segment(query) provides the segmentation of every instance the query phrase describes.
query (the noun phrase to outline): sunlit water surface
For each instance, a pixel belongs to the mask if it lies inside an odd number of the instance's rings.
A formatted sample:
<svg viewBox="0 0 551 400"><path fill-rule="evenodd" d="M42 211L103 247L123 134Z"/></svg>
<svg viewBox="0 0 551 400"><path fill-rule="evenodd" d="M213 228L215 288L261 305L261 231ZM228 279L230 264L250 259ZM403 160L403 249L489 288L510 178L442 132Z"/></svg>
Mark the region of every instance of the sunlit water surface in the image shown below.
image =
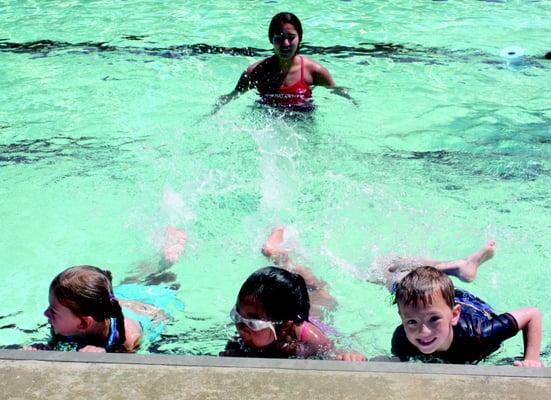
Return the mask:
<svg viewBox="0 0 551 400"><path fill-rule="evenodd" d="M47 289L52 276L68 266L87 263L112 269L116 285L143 260L156 260L161 229L168 223L187 229L189 238L184 255L173 268L181 287L176 295L185 305L184 310L170 310L173 319L160 339L142 350L178 354L217 354L234 331L227 316L242 282L251 271L270 263L258 251L273 225L287 224L296 258L328 282L339 307L325 316L340 332L339 345L373 356L389 354L391 333L400 321L386 289L366 281L373 261L389 253L450 259L464 256L480 248L490 237L498 240L497 256L482 267L475 283L463 285L502 311L530 305L540 306L544 316L544 360L549 361L550 314L551 140L550 64L541 57L549 49L551 2L542 1L325 1L228 1L224 2L78 1L5 1L0 4L0 182L0 262L4 277L0 290L0 346L44 341L49 335L42 312L47 303ZM316 111L305 117L270 112L255 106L256 93L247 93L214 116L209 115L217 97L231 90L246 65L271 54L266 32L270 17L281 10L292 10L304 21L304 53L329 68L338 85L348 87L358 106L321 87L314 90ZM523 351L519 334L488 362L506 363ZM507 45L526 49L521 65L509 65L498 54Z"/></svg>

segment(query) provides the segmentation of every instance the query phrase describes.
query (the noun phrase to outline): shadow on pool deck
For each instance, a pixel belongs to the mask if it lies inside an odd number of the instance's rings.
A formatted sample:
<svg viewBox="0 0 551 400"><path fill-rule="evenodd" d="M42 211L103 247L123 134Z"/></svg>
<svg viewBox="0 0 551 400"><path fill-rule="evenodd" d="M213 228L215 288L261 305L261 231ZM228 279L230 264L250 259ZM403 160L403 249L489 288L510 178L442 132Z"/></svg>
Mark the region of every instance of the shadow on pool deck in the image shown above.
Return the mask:
<svg viewBox="0 0 551 400"><path fill-rule="evenodd" d="M334 361L251 359L157 355L105 354L58 352L26 352L14 350L0 350L0 399L76 399L87 398L112 400L125 399L305 399L408 399L449 399L458 400L475 399L494 400L515 399L546 400L551 398L551 369L524 369L511 367L436 365L381 362L349 363Z"/></svg>

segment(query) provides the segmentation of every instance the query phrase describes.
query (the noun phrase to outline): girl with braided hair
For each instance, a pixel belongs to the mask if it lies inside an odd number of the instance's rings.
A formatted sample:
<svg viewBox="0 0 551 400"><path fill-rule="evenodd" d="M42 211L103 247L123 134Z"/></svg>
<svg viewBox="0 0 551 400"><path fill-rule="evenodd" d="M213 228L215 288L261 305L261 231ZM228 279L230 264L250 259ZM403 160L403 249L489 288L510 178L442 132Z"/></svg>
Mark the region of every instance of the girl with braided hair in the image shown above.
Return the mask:
<svg viewBox="0 0 551 400"><path fill-rule="evenodd" d="M52 281L49 291L49 305L44 314L51 326L53 337L48 345L40 345L26 346L26 350L46 350L53 349L58 342L65 342L76 343L78 352L133 352L139 346L142 333L141 325L134 320L124 316L119 300L113 295L112 278L110 271L87 265L70 267L59 274Z"/></svg>
<svg viewBox="0 0 551 400"><path fill-rule="evenodd" d="M170 225L166 228L160 262L147 267L143 272L149 274L143 278L140 274L126 279L115 290L122 300L114 295L111 272L89 265L73 266L58 274L49 285L49 306L44 312L52 331L52 338L48 344L23 345L23 350L52 350L65 347L64 342L82 352L134 352L140 345L143 350L160 335L166 324L171 318L163 309L168 306L173 309L182 309L183 305L176 297L175 292L179 285L173 282L169 288L156 285L175 281L176 275L166 270L175 263L183 252L187 236L186 232ZM156 266L155 272L149 270Z"/></svg>

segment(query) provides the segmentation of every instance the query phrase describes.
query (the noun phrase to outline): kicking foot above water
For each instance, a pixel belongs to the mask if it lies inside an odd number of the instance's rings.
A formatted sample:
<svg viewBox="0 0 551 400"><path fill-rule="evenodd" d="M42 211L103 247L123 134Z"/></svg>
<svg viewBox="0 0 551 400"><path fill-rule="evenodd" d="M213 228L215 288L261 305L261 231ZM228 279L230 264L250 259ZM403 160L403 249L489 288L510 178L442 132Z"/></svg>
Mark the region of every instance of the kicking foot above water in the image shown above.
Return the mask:
<svg viewBox="0 0 551 400"><path fill-rule="evenodd" d="M283 237L285 228L284 226L276 226L272 231L270 235L264 244L261 251L267 257L271 258L280 256L286 254L286 250L282 246L284 239Z"/></svg>
<svg viewBox="0 0 551 400"><path fill-rule="evenodd" d="M166 261L172 264L176 263L179 258L182 254L184 250L184 247L188 237L186 232L175 227L171 225L167 225L165 232L165 241L161 254Z"/></svg>
<svg viewBox="0 0 551 400"><path fill-rule="evenodd" d="M457 264L456 276L463 281L470 282L474 280L476 276L478 267L483 263L489 260L494 256L496 248L496 240L489 240L482 249L469 256L464 259L458 261Z"/></svg>

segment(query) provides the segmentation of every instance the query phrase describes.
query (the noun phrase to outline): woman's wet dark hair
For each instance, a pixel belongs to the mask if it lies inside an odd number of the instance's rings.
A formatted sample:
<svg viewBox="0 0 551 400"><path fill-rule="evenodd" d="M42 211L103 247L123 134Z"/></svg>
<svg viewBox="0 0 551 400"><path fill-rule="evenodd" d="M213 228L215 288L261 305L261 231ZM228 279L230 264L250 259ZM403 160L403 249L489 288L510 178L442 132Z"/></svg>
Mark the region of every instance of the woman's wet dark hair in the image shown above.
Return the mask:
<svg viewBox="0 0 551 400"><path fill-rule="evenodd" d="M289 320L298 323L308 320L310 308L310 302L306 284L302 276L274 266L269 266L258 270L249 276L240 289L238 296L238 301L246 297L250 297L261 306L272 321L280 322Z"/></svg>
<svg viewBox="0 0 551 400"><path fill-rule="evenodd" d="M273 43L273 37L277 32L283 24L288 23L294 26L298 34L299 40L299 45L302 41L303 32L301 23L297 16L291 13L287 12L282 12L275 15L270 22L268 34L270 43Z"/></svg>
<svg viewBox="0 0 551 400"><path fill-rule="evenodd" d="M125 333L124 318L121 307L118 300L114 297L112 285L112 276L110 271L87 265L81 265L68 268L56 276L51 283L50 288L50 293L63 305L79 316L90 316L97 321L103 321L108 318L116 318L117 322L117 330L118 334L117 343L125 343Z"/></svg>

